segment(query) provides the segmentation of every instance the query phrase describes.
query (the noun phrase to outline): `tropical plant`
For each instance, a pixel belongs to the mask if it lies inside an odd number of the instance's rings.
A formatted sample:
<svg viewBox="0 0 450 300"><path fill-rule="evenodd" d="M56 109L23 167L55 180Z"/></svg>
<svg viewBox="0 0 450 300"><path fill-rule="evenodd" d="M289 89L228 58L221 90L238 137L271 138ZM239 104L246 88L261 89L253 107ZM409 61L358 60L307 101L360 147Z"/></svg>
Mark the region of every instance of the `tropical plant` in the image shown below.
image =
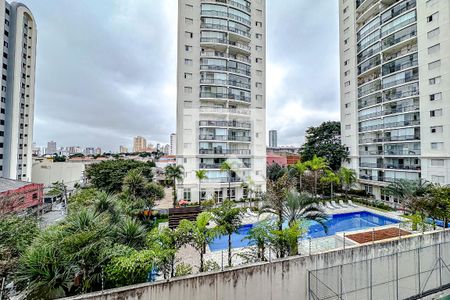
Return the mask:
<svg viewBox="0 0 450 300"><path fill-rule="evenodd" d="M235 203L229 200L227 200L222 203L220 207L212 210L213 219L217 226L218 231L222 234L228 236L228 266L231 267L232 265L232 250L231 235L238 230L242 223L243 214L241 209L236 207Z"/></svg>
<svg viewBox="0 0 450 300"><path fill-rule="evenodd" d="M325 175L319 180L323 183L331 184L330 185L330 195L333 199L334 191L333 187L336 185L336 186L340 184L340 177L332 171L330 170L325 170Z"/></svg>
<svg viewBox="0 0 450 300"><path fill-rule="evenodd" d="M284 229L280 230L272 230L271 235L271 241L270 243L276 253L278 258L286 257L286 253L290 255L298 255L298 240L306 231L300 222L301 221L296 221L290 226Z"/></svg>
<svg viewBox="0 0 450 300"><path fill-rule="evenodd" d="M275 228L273 222L267 221L263 221L254 225L249 231L248 235L243 239L249 240L250 244L256 246L256 258L261 261L267 261L265 253L267 248L271 240L271 233Z"/></svg>
<svg viewBox="0 0 450 300"><path fill-rule="evenodd" d="M124 179L123 186L123 191L130 197L134 199L140 199L145 197L145 185L147 184L147 180L145 178L142 174L141 170L137 169L131 169L127 174Z"/></svg>
<svg viewBox="0 0 450 300"><path fill-rule="evenodd" d="M346 199L348 199L348 193L355 183L357 179L356 176L356 172L352 169L344 167L340 167L338 174L343 190L344 190Z"/></svg>
<svg viewBox="0 0 450 300"><path fill-rule="evenodd" d="M283 207L283 216L285 220L287 220L289 227L292 227L298 220L302 221L306 220L310 221L314 221L320 224L327 230L325 223L327 219L327 216L323 210L319 208L318 204L321 203L319 199L312 197L307 194L303 193L299 193L295 190L291 190L287 195L286 200Z"/></svg>
<svg viewBox="0 0 450 300"><path fill-rule="evenodd" d="M430 183L426 181L420 180L414 180L400 179L390 183L384 190L384 194L398 198L401 202L403 207L405 208L414 209L414 203L417 199L426 195L431 187Z"/></svg>
<svg viewBox="0 0 450 300"><path fill-rule="evenodd" d="M116 233L117 237L117 241L120 243L136 249L140 249L144 247L146 242L146 238L147 232L145 227L137 220L130 217L125 217L117 226Z"/></svg>
<svg viewBox="0 0 450 300"><path fill-rule="evenodd" d="M227 173L228 188L227 195L227 199L231 200L231 185L232 167L230 163L226 161L225 161L221 164L220 169L222 171L226 171Z"/></svg>
<svg viewBox="0 0 450 300"><path fill-rule="evenodd" d="M329 168L326 159L318 156L314 155L312 159L306 162L305 163L312 172L314 176L314 196L317 196L317 190L319 173L324 170Z"/></svg>
<svg viewBox="0 0 450 300"><path fill-rule="evenodd" d="M434 185L431 189L431 194L432 200L435 204L436 212L435 214L437 218L443 220L444 228L448 228L448 224L450 219L450 186Z"/></svg>
<svg viewBox="0 0 450 300"><path fill-rule="evenodd" d="M197 170L196 172L195 170L196 177L199 181L198 187L199 193L199 204L201 204L202 193L201 190L201 182L206 179L208 178L207 175L207 171L205 170Z"/></svg>
<svg viewBox="0 0 450 300"><path fill-rule="evenodd" d="M177 181L179 181L183 180L184 174L184 170L183 166L179 165L169 165L165 167L165 173L166 181L172 186L173 192L173 207L176 207L178 201L177 200L177 196L176 185Z"/></svg>
<svg viewBox="0 0 450 300"><path fill-rule="evenodd" d="M220 270L220 266L219 265L216 261L212 260L206 260L204 264L204 271L207 272L212 271L216 271Z"/></svg>
<svg viewBox="0 0 450 300"><path fill-rule="evenodd" d="M187 243L193 247L199 254L200 258L200 262L199 271L202 272L204 271L204 256L206 252L207 245L212 242L219 232L216 228L211 228L208 226L212 218L211 213L207 212L201 212L197 217L195 221L182 220L178 226L177 230L184 233L187 237Z"/></svg>
<svg viewBox="0 0 450 300"><path fill-rule="evenodd" d="M323 157L328 162L331 169L335 171L339 170L342 162L348 160L348 152L345 146L341 142L341 126L340 122L333 121L329 121L323 123L317 127L309 127L306 132L305 141L299 152L300 155L304 161L312 160L314 156Z"/></svg>
<svg viewBox="0 0 450 300"><path fill-rule="evenodd" d="M299 161L294 165L295 170L296 170L298 175L299 191L302 191L303 189L303 174L308 170L308 166L306 163Z"/></svg>
<svg viewBox="0 0 450 300"><path fill-rule="evenodd" d="M283 213L284 205L285 200L288 193L295 185L295 184L286 172L284 175L275 181L267 181L267 191L263 198L263 203L261 208L259 212L260 214L265 213L270 213L276 215L278 219L277 224L278 230L282 230L282 226L284 219Z"/></svg>

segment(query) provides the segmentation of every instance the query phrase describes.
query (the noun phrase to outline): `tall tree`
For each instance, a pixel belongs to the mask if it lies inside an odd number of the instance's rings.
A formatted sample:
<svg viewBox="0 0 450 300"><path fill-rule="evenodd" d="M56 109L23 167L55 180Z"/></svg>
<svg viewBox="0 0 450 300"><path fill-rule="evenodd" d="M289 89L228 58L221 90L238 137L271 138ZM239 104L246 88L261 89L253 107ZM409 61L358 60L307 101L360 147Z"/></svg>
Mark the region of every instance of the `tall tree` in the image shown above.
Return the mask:
<svg viewBox="0 0 450 300"><path fill-rule="evenodd" d="M231 235L238 230L242 223L243 214L241 209L236 207L235 203L229 200L225 200L221 206L217 208L212 210L213 219L216 224L218 229L220 233L228 236L228 266L231 267L232 265L232 255L231 251L232 247L231 239Z"/></svg>
<svg viewBox="0 0 450 300"><path fill-rule="evenodd" d="M436 217L443 220L444 224L444 228L448 228L448 224L450 220L450 186L446 186L434 185L431 190L432 200L435 204L436 210Z"/></svg>
<svg viewBox="0 0 450 300"><path fill-rule="evenodd" d="M317 196L317 189L319 177L319 173L329 168L329 167L328 163L326 159L322 157L318 157L317 155L314 155L312 159L308 161L304 162L313 173L314 177L314 196Z"/></svg>
<svg viewBox="0 0 450 300"><path fill-rule="evenodd" d="M169 165L165 167L165 173L166 181L170 183L172 187L173 191L173 207L176 207L177 203L177 194L176 187L177 181L179 181L183 180L184 176L184 170L183 166L179 165Z"/></svg>
<svg viewBox="0 0 450 300"><path fill-rule="evenodd" d="M216 228L212 228L208 226L212 218L211 213L207 212L201 212L197 217L195 221L182 220L179 225L177 229L178 230L186 233L187 237L187 241L199 254L200 258L200 262L199 271L202 272L204 271L204 256L206 252L207 245L212 242L219 232Z"/></svg>
<svg viewBox="0 0 450 300"><path fill-rule="evenodd" d="M286 172L287 174L287 169L283 167L276 163L274 163L272 164L267 166L266 171L266 175L268 180L273 182L277 180L282 177Z"/></svg>
<svg viewBox="0 0 450 300"><path fill-rule="evenodd" d="M276 181L267 181L267 191L263 198L264 200L263 204L260 210L260 214L265 213L271 213L277 216L277 226L279 230L282 230L282 226L284 219L283 210L286 197L288 193L296 184L290 178L288 173L286 173Z"/></svg>
<svg viewBox="0 0 450 300"><path fill-rule="evenodd" d="M308 169L307 163L299 161L294 165L295 170L296 170L298 175L299 191L302 191L303 189L303 175Z"/></svg>
<svg viewBox="0 0 450 300"><path fill-rule="evenodd" d="M312 160L314 156L326 158L332 170L337 171L340 167L342 162L348 160L348 152L343 144L341 144L341 127L340 122L333 121L329 121L323 123L317 127L309 127L306 132L305 142L299 152L303 161Z"/></svg>
<svg viewBox="0 0 450 300"><path fill-rule="evenodd" d="M403 207L409 209L413 211L416 200L426 195L429 191L431 186L429 182L421 180L414 180L400 179L390 183L384 190L385 194L391 196L395 197L399 199Z"/></svg>
<svg viewBox="0 0 450 300"><path fill-rule="evenodd" d="M312 197L305 193L299 193L295 190L291 190L286 196L286 200L283 207L283 216L285 220L287 220L290 227L294 225L296 221L302 221L306 220L310 221L314 221L322 225L326 230L325 221L327 220L327 216L323 210L319 208L318 204L320 203L320 200Z"/></svg>
<svg viewBox="0 0 450 300"><path fill-rule="evenodd" d="M349 191L355 183L357 179L356 176L356 172L352 169L344 167L341 167L339 170L338 175L343 188L345 192L345 196L347 200L348 198L348 193Z"/></svg>
<svg viewBox="0 0 450 300"><path fill-rule="evenodd" d="M231 183L232 167L230 163L226 161L225 161L221 164L220 169L221 171L225 171L227 172L228 188L228 200L232 199L231 198Z"/></svg>
<svg viewBox="0 0 450 300"><path fill-rule="evenodd" d="M319 180L324 183L330 184L330 195L332 199L334 195L334 186L338 186L340 183L340 178L337 174L330 170L325 170L325 175Z"/></svg>
<svg viewBox="0 0 450 300"><path fill-rule="evenodd" d="M201 205L201 194L202 196L201 189L201 182L206 179L208 178L207 175L207 171L205 170L198 170L196 171L195 172L196 176L199 182L198 186L199 188L199 202Z"/></svg>

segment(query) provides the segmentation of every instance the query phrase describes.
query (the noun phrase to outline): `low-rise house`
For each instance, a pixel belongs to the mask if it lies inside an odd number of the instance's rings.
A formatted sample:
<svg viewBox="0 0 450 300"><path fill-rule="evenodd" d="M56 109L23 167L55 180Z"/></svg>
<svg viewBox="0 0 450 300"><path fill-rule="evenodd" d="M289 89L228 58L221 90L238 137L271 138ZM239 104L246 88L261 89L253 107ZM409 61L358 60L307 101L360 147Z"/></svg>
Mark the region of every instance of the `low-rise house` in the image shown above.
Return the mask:
<svg viewBox="0 0 450 300"><path fill-rule="evenodd" d="M0 215L11 213L30 214L34 213L38 210L39 206L43 204L43 191L45 185L3 178L0 178Z"/></svg>

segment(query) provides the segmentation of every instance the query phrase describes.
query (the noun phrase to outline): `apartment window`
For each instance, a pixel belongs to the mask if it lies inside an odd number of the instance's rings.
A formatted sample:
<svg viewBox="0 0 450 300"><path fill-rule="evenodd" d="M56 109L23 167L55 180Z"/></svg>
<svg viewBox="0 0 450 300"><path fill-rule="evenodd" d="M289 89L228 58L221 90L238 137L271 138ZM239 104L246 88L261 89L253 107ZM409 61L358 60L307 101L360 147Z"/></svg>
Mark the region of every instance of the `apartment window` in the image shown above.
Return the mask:
<svg viewBox="0 0 450 300"><path fill-rule="evenodd" d="M1 108L0 111L1 114L5 114L5 109L3 108Z"/></svg>
<svg viewBox="0 0 450 300"><path fill-rule="evenodd" d="M262 39L262 34L256 33L255 35L256 39Z"/></svg>
<svg viewBox="0 0 450 300"><path fill-rule="evenodd" d="M262 22L258 21L257 20L255 24L256 26L257 27L263 28L262 27Z"/></svg>
<svg viewBox="0 0 450 300"><path fill-rule="evenodd" d="M432 182L435 183L441 184L445 184L445 176L432 175L431 178Z"/></svg>
<svg viewBox="0 0 450 300"><path fill-rule="evenodd" d="M347 103L345 103L345 108L349 108L351 105L351 103L349 102Z"/></svg>
<svg viewBox="0 0 450 300"><path fill-rule="evenodd" d="M186 10L190 11L193 10L193 5L189 4L185 4L185 6Z"/></svg>
<svg viewBox="0 0 450 300"><path fill-rule="evenodd" d="M7 80L7 76L3 74L2 77L3 80Z"/></svg>
<svg viewBox="0 0 450 300"><path fill-rule="evenodd" d="M190 45L185 45L185 51L188 52L192 51L192 48L194 48Z"/></svg>
<svg viewBox="0 0 450 300"><path fill-rule="evenodd" d="M437 21L439 17L439 12L437 12L427 17L427 22L429 23L435 21Z"/></svg>
<svg viewBox="0 0 450 300"><path fill-rule="evenodd" d="M260 82L256 82L256 88L262 88L262 83Z"/></svg>
<svg viewBox="0 0 450 300"><path fill-rule="evenodd" d="M256 51L260 52L261 50L262 52L262 46L257 46L255 47Z"/></svg>
<svg viewBox="0 0 450 300"><path fill-rule="evenodd" d="M431 144L431 149L435 150L439 150L443 149L443 142L434 142L432 143Z"/></svg>
<svg viewBox="0 0 450 300"><path fill-rule="evenodd" d="M346 87L350 86L350 81L346 81L344 84L345 88Z"/></svg>
<svg viewBox="0 0 450 300"><path fill-rule="evenodd" d="M431 133L443 133L443 126L434 126L430 127L430 129Z"/></svg>
<svg viewBox="0 0 450 300"><path fill-rule="evenodd" d="M344 35L348 35L349 31L349 28L348 27L344 29Z"/></svg>
<svg viewBox="0 0 450 300"><path fill-rule="evenodd" d="M431 159L430 164L431 162L431 166L444 166L445 163L443 159Z"/></svg>
<svg viewBox="0 0 450 300"><path fill-rule="evenodd" d="M192 93L192 87L184 87L184 92L190 94Z"/></svg>
<svg viewBox="0 0 450 300"><path fill-rule="evenodd" d="M262 16L263 15L262 10L258 9L256 9L256 12L257 16Z"/></svg>
<svg viewBox="0 0 450 300"><path fill-rule="evenodd" d="M344 72L344 76L348 76L350 73L350 71L348 70Z"/></svg>
<svg viewBox="0 0 450 300"><path fill-rule="evenodd" d="M346 126L345 124L345 129L348 130L352 129L351 128L351 124L347 124Z"/></svg>
<svg viewBox="0 0 450 300"><path fill-rule="evenodd" d="M185 65L192 66L193 64L193 60L191 59L185 59Z"/></svg>
<svg viewBox="0 0 450 300"><path fill-rule="evenodd" d="M433 6L439 2L439 0L427 0L426 5L428 7L429 7Z"/></svg>
<svg viewBox="0 0 450 300"><path fill-rule="evenodd" d="M1 102L4 103L6 102L6 98L5 97L1 97Z"/></svg>
<svg viewBox="0 0 450 300"><path fill-rule="evenodd" d="M8 42L4 41L4 47L8 48L9 46Z"/></svg>
<svg viewBox="0 0 450 300"><path fill-rule="evenodd" d="M260 70L256 70L256 75L258 76L262 76L262 71Z"/></svg>
<svg viewBox="0 0 450 300"><path fill-rule="evenodd" d="M260 101L261 99L262 101L262 95L256 95L256 100Z"/></svg>
<svg viewBox="0 0 450 300"><path fill-rule="evenodd" d="M439 52L440 50L440 44L437 44L428 48L428 54L431 55Z"/></svg>
<svg viewBox="0 0 450 300"><path fill-rule="evenodd" d="M184 107L187 108L192 108L192 101L184 101Z"/></svg>
<svg viewBox="0 0 450 300"><path fill-rule="evenodd" d="M432 30L427 33L427 38L430 39L431 39L435 37L439 36L440 32L440 28L439 27L437 28Z"/></svg>
<svg viewBox="0 0 450 300"><path fill-rule="evenodd" d="M441 60L437 60L437 61L432 62L428 64L428 70L434 70L441 67Z"/></svg>
<svg viewBox="0 0 450 300"><path fill-rule="evenodd" d="M437 109L435 110L431 110L430 113L430 117L438 117L442 116L443 112L443 110L441 109Z"/></svg>
<svg viewBox="0 0 450 300"><path fill-rule="evenodd" d="M347 45L349 41L349 38L348 38L344 40L344 45Z"/></svg>
<svg viewBox="0 0 450 300"><path fill-rule="evenodd" d="M189 189L184 189L183 192L183 199L187 201L191 201L191 189L187 188Z"/></svg>
<svg viewBox="0 0 450 300"><path fill-rule="evenodd" d="M343 11L344 15L348 10L348 6L344 8Z"/></svg>
<svg viewBox="0 0 450 300"><path fill-rule="evenodd" d="M193 33L191 32L185 31L185 37L188 38L193 38Z"/></svg>
<svg viewBox="0 0 450 300"><path fill-rule="evenodd" d="M187 79L191 79L193 74L191 73L184 73L184 78Z"/></svg>
<svg viewBox="0 0 450 300"><path fill-rule="evenodd" d="M8 54L4 52L3 55L4 58L8 58Z"/></svg>
<svg viewBox="0 0 450 300"><path fill-rule="evenodd" d="M347 61L344 61L344 66L347 66L349 64L349 60L345 60Z"/></svg>
<svg viewBox="0 0 450 300"><path fill-rule="evenodd" d="M188 25L193 25L193 19L191 18L185 18L185 24Z"/></svg>
<svg viewBox="0 0 450 300"><path fill-rule="evenodd" d="M188 149L192 146L191 145L190 143L184 143L184 149Z"/></svg>
<svg viewBox="0 0 450 300"><path fill-rule="evenodd" d="M255 61L257 63L262 63L262 58L256 58Z"/></svg>
<svg viewBox="0 0 450 300"><path fill-rule="evenodd" d="M442 93L437 93L430 95L430 101L437 101L442 99Z"/></svg>
<svg viewBox="0 0 450 300"><path fill-rule="evenodd" d="M429 79L429 84L432 85L436 85L440 84L441 80L441 76L439 76Z"/></svg>

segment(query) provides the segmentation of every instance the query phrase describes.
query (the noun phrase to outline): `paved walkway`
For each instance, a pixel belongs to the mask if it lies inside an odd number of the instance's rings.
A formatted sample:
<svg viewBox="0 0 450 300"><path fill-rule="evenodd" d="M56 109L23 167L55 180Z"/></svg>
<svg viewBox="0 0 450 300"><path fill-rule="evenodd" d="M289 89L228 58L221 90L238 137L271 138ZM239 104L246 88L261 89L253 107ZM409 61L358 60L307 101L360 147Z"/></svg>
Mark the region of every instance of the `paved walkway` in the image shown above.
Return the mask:
<svg viewBox="0 0 450 300"><path fill-rule="evenodd" d="M164 198L156 203L155 209L165 209L172 208L173 206L173 201L172 188L164 188L165 194Z"/></svg>

